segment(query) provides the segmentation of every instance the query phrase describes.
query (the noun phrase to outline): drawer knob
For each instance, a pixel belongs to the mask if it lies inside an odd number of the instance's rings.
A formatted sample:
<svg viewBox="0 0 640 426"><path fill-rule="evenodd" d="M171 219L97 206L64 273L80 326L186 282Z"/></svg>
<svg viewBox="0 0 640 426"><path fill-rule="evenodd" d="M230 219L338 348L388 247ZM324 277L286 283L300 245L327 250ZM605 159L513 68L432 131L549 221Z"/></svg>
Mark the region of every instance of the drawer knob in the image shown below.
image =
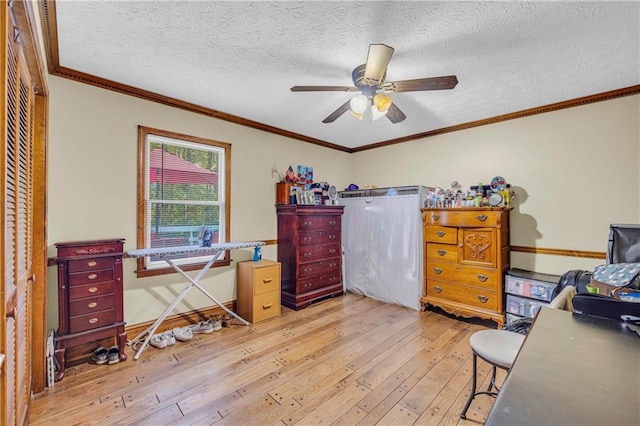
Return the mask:
<svg viewBox="0 0 640 426"><path fill-rule="evenodd" d="M87 307L90 308L94 308L99 304L96 302L92 302L88 304Z"/></svg>
<svg viewBox="0 0 640 426"><path fill-rule="evenodd" d="M443 237L447 234L443 231L439 231L435 234L439 237Z"/></svg>
<svg viewBox="0 0 640 426"><path fill-rule="evenodd" d="M447 251L442 249L438 249L437 252L438 255L443 256L447 253Z"/></svg>
<svg viewBox="0 0 640 426"><path fill-rule="evenodd" d="M336 239L336 235L334 234L333 234L329 236L329 239L333 239L332 240Z"/></svg>
<svg viewBox="0 0 640 426"><path fill-rule="evenodd" d="M264 280L263 278L263 283L268 283L272 282L272 278L265 278Z"/></svg>
<svg viewBox="0 0 640 426"><path fill-rule="evenodd" d="M304 236L303 241L307 242L311 241L312 238L310 237L305 237Z"/></svg>
<svg viewBox="0 0 640 426"><path fill-rule="evenodd" d="M487 220L488 218L488 216L484 215L477 215L476 217L479 221L483 222Z"/></svg>
<svg viewBox="0 0 640 426"><path fill-rule="evenodd" d="M329 252L329 254L335 254L336 250L334 249L330 249Z"/></svg>
<svg viewBox="0 0 640 426"><path fill-rule="evenodd" d="M89 261L87 264L87 266L92 267L96 266L97 264L97 262L95 261Z"/></svg>
<svg viewBox="0 0 640 426"><path fill-rule="evenodd" d="M482 303L486 303L489 299L489 297L482 295L478 295L477 297L480 302Z"/></svg>
<svg viewBox="0 0 640 426"><path fill-rule="evenodd" d="M432 214L432 217L434 221L435 221L439 220L440 216L439 214L434 214L436 213Z"/></svg>
<svg viewBox="0 0 640 426"><path fill-rule="evenodd" d="M91 324L94 324L98 322L98 318L94 318L96 317L89 319L89 321L87 321Z"/></svg>
<svg viewBox="0 0 640 426"><path fill-rule="evenodd" d="M336 221L334 220L330 220L329 223L331 225L335 225L336 223Z"/></svg>
<svg viewBox="0 0 640 426"><path fill-rule="evenodd" d="M308 221L304 221L303 224L303 226L310 226L311 224L312 223Z"/></svg>
<svg viewBox="0 0 640 426"><path fill-rule="evenodd" d="M97 290L97 287L92 287L88 289L89 294L90 293L94 293L97 292L98 288Z"/></svg>
<svg viewBox="0 0 640 426"><path fill-rule="evenodd" d="M97 278L97 274L90 274L89 276L88 274L88 279L91 280L93 280Z"/></svg>
<svg viewBox="0 0 640 426"><path fill-rule="evenodd" d="M308 252L304 252L303 255L303 257L307 258L312 256L312 253Z"/></svg>
<svg viewBox="0 0 640 426"><path fill-rule="evenodd" d="M308 283L304 285L304 288L311 288L312 284L310 283Z"/></svg>
<svg viewBox="0 0 640 426"><path fill-rule="evenodd" d="M272 303L268 303L270 304L265 304L261 307L266 310L267 309L268 309L272 307Z"/></svg>
<svg viewBox="0 0 640 426"><path fill-rule="evenodd" d="M440 274L444 271L440 268L438 267L434 267L436 268L433 268L433 270L436 274Z"/></svg>
<svg viewBox="0 0 640 426"><path fill-rule="evenodd" d="M434 290L438 293L441 293L443 290L443 288L439 286L434 286Z"/></svg>
<svg viewBox="0 0 640 426"><path fill-rule="evenodd" d="M479 274L478 276L477 274L477 278L482 282L486 282L487 281L489 277L485 275L481 274Z"/></svg>

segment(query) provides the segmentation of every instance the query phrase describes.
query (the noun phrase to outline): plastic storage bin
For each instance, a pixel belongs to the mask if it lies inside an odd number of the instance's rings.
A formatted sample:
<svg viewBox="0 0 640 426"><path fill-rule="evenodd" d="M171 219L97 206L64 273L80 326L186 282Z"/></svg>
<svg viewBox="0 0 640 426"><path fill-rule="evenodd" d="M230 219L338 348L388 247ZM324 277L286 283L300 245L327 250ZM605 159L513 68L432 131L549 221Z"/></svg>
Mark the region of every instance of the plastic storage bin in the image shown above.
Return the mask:
<svg viewBox="0 0 640 426"><path fill-rule="evenodd" d="M510 269L507 273L505 281L505 291L506 293L544 301L548 302L552 300L554 291L560 279L560 276L538 273L517 269Z"/></svg>

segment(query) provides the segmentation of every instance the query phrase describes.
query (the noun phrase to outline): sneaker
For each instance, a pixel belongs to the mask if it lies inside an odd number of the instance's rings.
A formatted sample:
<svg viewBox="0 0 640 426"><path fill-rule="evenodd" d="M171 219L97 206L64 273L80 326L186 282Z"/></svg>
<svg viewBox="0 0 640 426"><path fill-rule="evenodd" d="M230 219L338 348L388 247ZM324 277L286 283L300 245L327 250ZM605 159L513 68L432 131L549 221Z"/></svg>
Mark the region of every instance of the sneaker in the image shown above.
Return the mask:
<svg viewBox="0 0 640 426"><path fill-rule="evenodd" d="M191 326L190 326L192 333L196 334L201 333L209 334L213 332L214 328L212 324L208 321L203 321L199 323Z"/></svg>
<svg viewBox="0 0 640 426"><path fill-rule="evenodd" d="M107 363L108 365L112 365L118 363L120 359L119 347L117 346L113 346L108 350L107 359Z"/></svg>
<svg viewBox="0 0 640 426"><path fill-rule="evenodd" d="M100 346L93 351L92 359L95 363L99 365L104 364L107 362L108 357L108 353L107 349L101 346Z"/></svg>
<svg viewBox="0 0 640 426"><path fill-rule="evenodd" d="M222 329L222 320L218 318L220 317L215 316L213 317L207 321L212 326L213 330L214 331L218 331Z"/></svg>
<svg viewBox="0 0 640 426"><path fill-rule="evenodd" d="M165 339L167 343L167 346L171 346L176 344L176 338L173 332L171 331L165 331L162 335Z"/></svg>
<svg viewBox="0 0 640 426"><path fill-rule="evenodd" d="M162 349L166 348L167 346L167 341L166 337L162 334L156 334L151 337L151 338L149 342L150 345L157 348Z"/></svg>
<svg viewBox="0 0 640 426"><path fill-rule="evenodd" d="M187 326L188 327L178 327L173 329L172 332L175 337L178 341L185 342L192 340L193 336L193 333L191 327Z"/></svg>

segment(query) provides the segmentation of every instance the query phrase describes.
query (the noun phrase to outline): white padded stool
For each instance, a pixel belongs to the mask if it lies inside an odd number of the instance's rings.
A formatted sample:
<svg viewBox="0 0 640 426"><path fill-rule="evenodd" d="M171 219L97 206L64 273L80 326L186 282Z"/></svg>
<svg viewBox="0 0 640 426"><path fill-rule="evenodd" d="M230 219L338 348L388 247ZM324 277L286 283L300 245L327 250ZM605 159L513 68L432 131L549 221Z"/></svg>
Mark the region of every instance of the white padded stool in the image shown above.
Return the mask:
<svg viewBox="0 0 640 426"><path fill-rule="evenodd" d="M500 389L495 385L496 372L496 368L508 370L510 369L524 340L525 336L518 333L505 330L495 330L489 329L476 332L470 337L470 343L473 353L473 373L471 393L460 416L462 419L466 419L466 413L473 399L478 395L483 394L496 396ZM492 365L492 377L490 385L486 391L476 391L477 385L477 356Z"/></svg>

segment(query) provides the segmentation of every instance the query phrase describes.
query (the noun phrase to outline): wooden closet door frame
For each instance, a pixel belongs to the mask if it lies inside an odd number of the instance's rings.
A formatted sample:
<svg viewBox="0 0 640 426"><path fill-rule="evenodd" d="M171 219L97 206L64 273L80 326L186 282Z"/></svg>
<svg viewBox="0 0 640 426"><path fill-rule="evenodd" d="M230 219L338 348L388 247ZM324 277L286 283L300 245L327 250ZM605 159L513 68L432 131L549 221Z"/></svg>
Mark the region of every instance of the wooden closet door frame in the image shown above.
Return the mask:
<svg viewBox="0 0 640 426"><path fill-rule="evenodd" d="M46 83L42 49L38 38L33 2L18 0L0 4L0 15L2 30L5 35L5 46L15 41L18 74L23 81L26 94L22 95L26 102L27 114L26 148L28 169L26 187L26 224L17 228L26 234L19 237L23 243L23 269L16 279L22 282L18 288L26 294L19 295L24 322L24 340L20 353L15 353L15 361L10 366L6 363L0 364L0 422L10 419L19 424L25 423L30 395L43 391L46 386L46 303L47 285L46 274L47 262L46 219L48 112L48 89ZM10 343L16 350L19 345L15 342L8 342L5 336L7 317L17 315L11 304L5 305L7 297L3 283L2 291L3 303L0 309L2 330L0 337L0 352ZM24 379L21 383L14 377L12 383L7 383L7 368L16 368L19 362ZM6 273L5 260L11 247L2 242L0 272L4 278ZM3 82L7 88L7 67L8 53L5 47L2 52ZM3 135L7 136L8 120L6 98L3 102ZM7 144L5 136L1 154L7 171ZM6 209L6 176L3 176L2 200ZM9 385L15 396L8 402ZM6 226L6 211L1 222ZM13 250L17 250L18 244L13 244Z"/></svg>

